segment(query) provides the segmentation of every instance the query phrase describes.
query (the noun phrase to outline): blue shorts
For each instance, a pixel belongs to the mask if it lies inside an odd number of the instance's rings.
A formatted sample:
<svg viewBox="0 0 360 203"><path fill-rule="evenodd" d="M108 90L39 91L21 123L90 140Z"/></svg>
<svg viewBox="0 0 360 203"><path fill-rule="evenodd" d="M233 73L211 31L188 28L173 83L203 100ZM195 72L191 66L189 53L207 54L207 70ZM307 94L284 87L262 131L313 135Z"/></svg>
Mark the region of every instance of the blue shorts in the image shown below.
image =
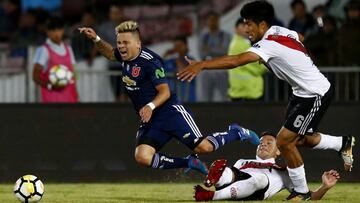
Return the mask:
<svg viewBox="0 0 360 203"><path fill-rule="evenodd" d="M204 139L201 133L191 115L182 105L171 105L164 110L154 115L154 116L149 123L140 125L136 135L137 145L144 144L150 145L156 149L156 151L160 150L171 138L175 138L193 150Z"/></svg>

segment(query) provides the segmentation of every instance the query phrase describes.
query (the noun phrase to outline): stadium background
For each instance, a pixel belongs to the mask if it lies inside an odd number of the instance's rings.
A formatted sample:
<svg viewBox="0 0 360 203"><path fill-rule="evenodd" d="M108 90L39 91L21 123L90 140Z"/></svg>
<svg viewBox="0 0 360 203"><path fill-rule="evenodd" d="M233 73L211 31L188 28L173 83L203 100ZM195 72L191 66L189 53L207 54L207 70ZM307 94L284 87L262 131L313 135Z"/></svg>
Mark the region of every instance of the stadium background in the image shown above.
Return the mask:
<svg viewBox="0 0 360 203"><path fill-rule="evenodd" d="M135 132L138 122L130 104L118 102L104 101L97 97L89 97L81 103L73 105L63 104L46 105L38 103L38 91L34 86L30 77L32 66L31 59L36 44L29 43L13 43L5 40L1 42L0 92L0 167L0 182L11 182L21 175L31 172L41 177L45 181L95 182L108 181L175 181L182 178L187 179L176 171L158 171L137 166L133 158ZM198 34L203 27L205 15L214 8L222 13L221 27L230 32L242 6L246 1L185 1L137 0L119 4L124 6L124 11L127 17L133 17L146 25L146 36L145 43L160 54L171 46L170 40L179 33L173 33L170 27L172 21L165 21L169 14L175 19L187 12L185 21L190 23L190 31L181 34L190 34L189 41L191 54L198 57L197 48ZM235 122L260 132L266 130L276 131L282 125L289 88L281 83L276 83L272 76L266 75L270 85L266 87L267 100L261 102L217 103L196 103L187 105L194 113L200 129L206 134L216 130L224 130L230 122ZM322 67L329 77L334 78L339 77L336 99L323 120L320 129L325 132L337 134L346 132L356 136L360 129L359 122L360 102L359 98L359 63L352 66ZM97 9L97 21L105 20L108 5L118 2L109 0L77 1L62 0L55 13L62 14L67 20L68 25L76 25L84 8L88 6ZM333 152L316 152L305 148L303 152L309 180L318 180L322 171L333 168L341 170L341 159ZM224 157L234 161L240 157L252 159L255 148L249 144L235 143L211 155L201 156L207 163L216 158ZM278 18L286 22L291 18L290 1L273 1ZM190 151L175 141L162 150L175 155L186 156ZM80 70L80 78L86 78L86 74L94 74L97 81L111 73L101 68L100 71ZM342 173L343 180L360 182L360 171L355 162L354 172L348 174ZM95 90L100 83L89 83L93 78L81 83L84 87L79 94L86 94ZM324 0L306 1L309 12L315 5L328 2ZM360 154L357 147L354 152L355 158ZM159 31L155 33L150 32L155 26ZM341 18L344 14L333 10ZM106 65L102 58L98 64ZM163 24L168 26L158 26Z"/></svg>

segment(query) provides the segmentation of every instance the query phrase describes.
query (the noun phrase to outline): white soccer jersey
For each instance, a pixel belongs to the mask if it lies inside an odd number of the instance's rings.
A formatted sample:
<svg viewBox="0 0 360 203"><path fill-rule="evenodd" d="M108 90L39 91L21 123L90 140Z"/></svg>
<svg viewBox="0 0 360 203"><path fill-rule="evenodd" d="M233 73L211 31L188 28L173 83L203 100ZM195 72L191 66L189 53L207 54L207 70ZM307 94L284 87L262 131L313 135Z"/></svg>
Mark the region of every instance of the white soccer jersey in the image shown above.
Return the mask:
<svg viewBox="0 0 360 203"><path fill-rule="evenodd" d="M285 188L289 190L290 192L293 187L291 183L291 181L288 175L287 170L282 170L263 168L248 168L240 169L245 166L251 162L260 163L275 163L275 161L272 157L272 159L263 160L257 157L257 159L240 159L233 165L241 171L247 173L252 176L255 176L259 174L265 174L268 178L269 182L269 186L264 195L264 199L267 199L271 197L279 192Z"/></svg>
<svg viewBox="0 0 360 203"><path fill-rule="evenodd" d="M319 95L323 96L328 91L330 84L326 77L325 77L313 63L306 50L299 40L298 33L283 27L277 26L271 26L261 40L248 49L248 51L255 53L261 57L261 58L271 70L279 79L287 81L292 87L294 95L301 97L313 97Z"/></svg>

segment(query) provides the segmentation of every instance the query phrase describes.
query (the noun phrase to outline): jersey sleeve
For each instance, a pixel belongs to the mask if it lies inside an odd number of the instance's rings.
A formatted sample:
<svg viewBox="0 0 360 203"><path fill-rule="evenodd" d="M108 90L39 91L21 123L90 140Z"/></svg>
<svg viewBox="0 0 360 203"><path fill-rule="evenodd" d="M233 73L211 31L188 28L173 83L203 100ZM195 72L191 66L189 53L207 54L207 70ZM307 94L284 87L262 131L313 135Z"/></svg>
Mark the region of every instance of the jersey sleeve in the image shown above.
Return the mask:
<svg viewBox="0 0 360 203"><path fill-rule="evenodd" d="M46 69L49 57L49 55L48 50L43 46L41 46L37 48L34 56L34 64L38 64L42 66L43 66L44 69Z"/></svg>
<svg viewBox="0 0 360 203"><path fill-rule="evenodd" d="M148 73L152 82L154 85L155 86L165 83L169 83L168 82L166 78L166 71L164 65L164 64L157 60L155 60L150 63L149 64Z"/></svg>
<svg viewBox="0 0 360 203"><path fill-rule="evenodd" d="M234 167L239 169L242 165L245 160L243 159L239 159L239 161L238 159L234 165L233 164Z"/></svg>
<svg viewBox="0 0 360 203"><path fill-rule="evenodd" d="M115 47L113 51L114 53L115 59L120 62L122 62L122 60L119 50L116 48Z"/></svg>
<svg viewBox="0 0 360 203"><path fill-rule="evenodd" d="M248 49L249 52L252 52L258 55L263 61L268 62L268 61L270 58L276 56L274 55L273 46L270 41L266 40L261 40Z"/></svg>

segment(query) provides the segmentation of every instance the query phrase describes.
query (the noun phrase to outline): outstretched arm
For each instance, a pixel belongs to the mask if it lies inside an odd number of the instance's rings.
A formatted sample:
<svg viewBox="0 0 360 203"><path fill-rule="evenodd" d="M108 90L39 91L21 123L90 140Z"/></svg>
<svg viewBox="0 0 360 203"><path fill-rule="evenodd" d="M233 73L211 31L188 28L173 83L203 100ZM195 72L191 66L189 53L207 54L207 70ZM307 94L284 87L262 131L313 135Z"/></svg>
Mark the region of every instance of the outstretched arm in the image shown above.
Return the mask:
<svg viewBox="0 0 360 203"><path fill-rule="evenodd" d="M340 177L339 173L338 172L334 170L330 170L323 173L322 178L322 185L311 194L311 199L314 200L318 200L322 199L322 198L328 190L332 188L337 182Z"/></svg>
<svg viewBox="0 0 360 203"><path fill-rule="evenodd" d="M182 81L188 80L186 81L191 82L192 79L199 74L201 70L206 69L229 69L244 65L253 62L257 61L261 58L258 55L252 52L247 52L237 55L223 56L211 60L199 61L199 62L185 58L188 61L189 65L184 69L178 73L177 74L178 79Z"/></svg>
<svg viewBox="0 0 360 203"><path fill-rule="evenodd" d="M82 33L84 34L95 43L95 46L100 53L105 57L110 60L115 61L116 59L114 55L114 48L107 42L99 38L95 31L91 28L85 27L81 27L83 28L79 28L80 33ZM101 40L96 40L99 39Z"/></svg>

